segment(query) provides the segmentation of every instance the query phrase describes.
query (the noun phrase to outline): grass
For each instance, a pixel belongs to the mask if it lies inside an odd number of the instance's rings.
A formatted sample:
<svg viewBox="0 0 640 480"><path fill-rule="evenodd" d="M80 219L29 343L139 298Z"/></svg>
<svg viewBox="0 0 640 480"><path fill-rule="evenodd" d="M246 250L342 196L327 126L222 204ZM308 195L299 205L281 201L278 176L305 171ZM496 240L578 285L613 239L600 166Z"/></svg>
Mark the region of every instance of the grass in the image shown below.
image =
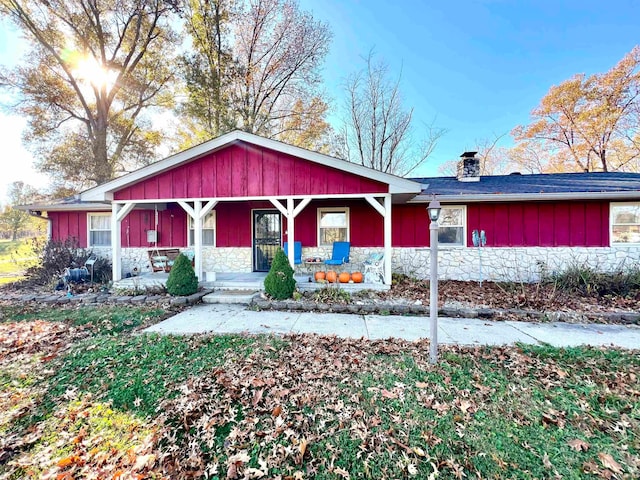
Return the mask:
<svg viewBox="0 0 640 480"><path fill-rule="evenodd" d="M37 441L20 449L22 461L0 468L0 473L22 479L71 473L78 477L99 471L104 478L140 471L149 476L226 478L228 471L242 478L251 468L267 477L332 479L357 478L514 478L637 478L640 474L640 365L639 352L585 347L563 349L531 346L479 348L442 347L440 364L429 365L428 344L390 341L341 340L327 337L165 336L132 334L136 327L162 318L165 312L118 306L97 309L1 310L2 319L14 328L38 322L64 324L92 334L72 341L70 348L48 362L41 361L48 352L32 351L18 357L3 357L0 349L0 408L11 413L1 432L9 439L39 432ZM1 403L8 397L16 398L13 406Z"/></svg>
<svg viewBox="0 0 640 480"><path fill-rule="evenodd" d="M38 320L53 322L63 322L73 326L86 328L97 334L115 334L132 330L150 322L155 322L167 316L168 312L158 308L122 306L96 306L69 308L59 307L53 308L24 304L16 305L0 306L0 320L20 322Z"/></svg>
<svg viewBox="0 0 640 480"><path fill-rule="evenodd" d="M27 239L13 241L7 240L0 240L0 285L14 282L23 278L23 273L25 269L33 264L35 260L31 240Z"/></svg>

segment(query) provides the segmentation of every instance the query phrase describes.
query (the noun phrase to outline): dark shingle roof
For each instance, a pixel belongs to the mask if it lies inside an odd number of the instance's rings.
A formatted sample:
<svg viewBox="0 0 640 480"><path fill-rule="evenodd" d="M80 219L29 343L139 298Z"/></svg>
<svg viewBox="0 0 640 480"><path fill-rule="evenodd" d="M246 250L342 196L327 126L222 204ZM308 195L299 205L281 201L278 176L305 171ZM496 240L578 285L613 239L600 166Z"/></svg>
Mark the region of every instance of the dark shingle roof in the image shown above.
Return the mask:
<svg viewBox="0 0 640 480"><path fill-rule="evenodd" d="M525 194L594 193L598 192L607 193L640 191L640 173L604 172L584 173L541 174L521 175L517 174L496 176L482 176L478 182L459 182L456 177L427 177L410 179L422 184L422 195L428 195L434 194L441 195L462 195Z"/></svg>

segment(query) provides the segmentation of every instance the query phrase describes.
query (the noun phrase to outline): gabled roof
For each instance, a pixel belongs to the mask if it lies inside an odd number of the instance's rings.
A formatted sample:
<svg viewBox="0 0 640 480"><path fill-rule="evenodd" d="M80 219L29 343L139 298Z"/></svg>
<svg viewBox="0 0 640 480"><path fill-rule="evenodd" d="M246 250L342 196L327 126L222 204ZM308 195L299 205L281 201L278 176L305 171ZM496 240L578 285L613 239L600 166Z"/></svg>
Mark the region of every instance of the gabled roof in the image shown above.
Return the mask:
<svg viewBox="0 0 640 480"><path fill-rule="evenodd" d="M523 175L517 174L494 176L482 176L478 182L463 182L454 177L428 177L411 179L422 184L422 193L412 201L428 201L434 193L442 201L501 201L534 200L591 199L617 199L640 198L640 173L608 172L591 172L585 173L538 174Z"/></svg>
<svg viewBox="0 0 640 480"><path fill-rule="evenodd" d="M421 189L419 184L411 180L378 171L367 167L329 156L242 131L236 130L171 156L106 183L80 193L80 200L85 201L110 201L112 192L173 168L184 163L190 162L239 141L259 146L326 166L358 175L389 185L389 193L414 195L419 193Z"/></svg>

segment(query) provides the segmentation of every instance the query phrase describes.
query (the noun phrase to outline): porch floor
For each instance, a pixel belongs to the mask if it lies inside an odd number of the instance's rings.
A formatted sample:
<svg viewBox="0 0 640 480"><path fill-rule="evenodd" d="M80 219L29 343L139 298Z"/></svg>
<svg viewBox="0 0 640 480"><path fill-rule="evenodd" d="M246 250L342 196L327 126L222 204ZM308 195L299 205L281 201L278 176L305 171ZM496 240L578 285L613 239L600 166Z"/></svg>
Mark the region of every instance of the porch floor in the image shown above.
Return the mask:
<svg viewBox="0 0 640 480"><path fill-rule="evenodd" d="M264 280L268 272L220 272L216 274L216 281L206 281L200 282L200 286L212 289L260 290L264 289ZM119 289L141 289L157 287L162 287L166 284L169 274L164 272L148 272L135 277L126 278L114 283L113 287ZM364 283L347 283L340 284L340 288L350 292L365 290L389 290L389 286L384 284ZM310 281L310 275L295 275L298 287L302 291L312 291L320 289L328 285Z"/></svg>

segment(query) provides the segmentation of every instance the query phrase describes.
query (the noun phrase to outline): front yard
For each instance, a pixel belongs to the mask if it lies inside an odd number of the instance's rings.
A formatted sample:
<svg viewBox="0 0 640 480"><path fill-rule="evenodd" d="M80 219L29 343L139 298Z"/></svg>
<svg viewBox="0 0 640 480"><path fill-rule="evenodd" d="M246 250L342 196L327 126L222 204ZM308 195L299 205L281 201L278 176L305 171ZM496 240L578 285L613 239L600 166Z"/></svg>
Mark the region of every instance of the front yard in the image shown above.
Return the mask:
<svg viewBox="0 0 640 480"><path fill-rule="evenodd" d="M283 479L426 478L634 478L640 477L640 356L638 351L586 348L562 349L523 346L491 348L442 347L440 364L429 366L427 342L345 340L315 336L260 337L230 336L162 337L136 334L139 329L168 315L164 310L115 306L44 309L4 305L0 313L0 478L279 478Z"/></svg>

